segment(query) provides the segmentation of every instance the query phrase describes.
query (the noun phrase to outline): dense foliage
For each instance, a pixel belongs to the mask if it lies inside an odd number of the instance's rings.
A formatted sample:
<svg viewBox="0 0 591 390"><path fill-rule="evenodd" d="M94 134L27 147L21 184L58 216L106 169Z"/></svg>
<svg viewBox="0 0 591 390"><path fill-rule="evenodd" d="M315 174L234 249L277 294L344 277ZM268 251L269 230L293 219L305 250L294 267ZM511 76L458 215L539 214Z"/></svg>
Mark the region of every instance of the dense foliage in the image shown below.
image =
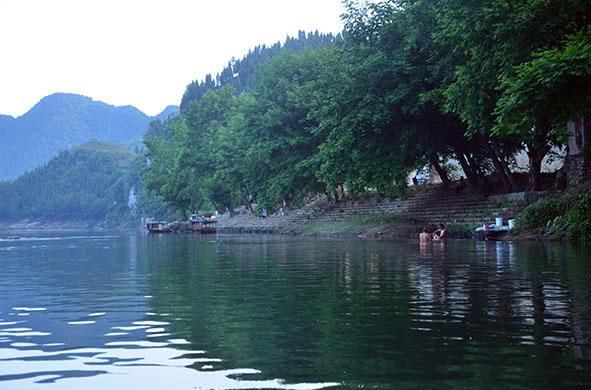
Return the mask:
<svg viewBox="0 0 591 390"><path fill-rule="evenodd" d="M557 238L563 238L579 240L591 240L591 193L588 191L579 191L571 190L560 196L548 199L541 200L527 207L519 217L517 221L517 227L519 232L525 233L529 232L548 235Z"/></svg>
<svg viewBox="0 0 591 390"><path fill-rule="evenodd" d="M58 157L50 160L48 164L22 176L13 181L0 183L0 221L14 221L28 219L37 220L102 222L109 219L116 222L129 212L128 199L130 188L136 185L137 179L133 173L134 155L121 146L96 142L90 142L74 149L60 153Z"/></svg>
<svg viewBox="0 0 591 390"><path fill-rule="evenodd" d="M539 189L541 162L552 147L565 143L565 121L590 113L591 55L589 48L589 21L591 2L579 0L554 1L464 0L394 0L377 2L346 1L344 42L330 38L317 45L299 44L304 50L273 51L273 56L255 50L253 57L260 55L262 67L238 69L252 58L230 64L215 80L210 75L204 82L191 84L184 96L181 115L167 122L154 122L145 140L149 164L143 173L147 188L163 197L168 203L184 213L210 203L220 210L256 200L260 207L273 209L302 202L309 195L323 192L332 197L364 192L403 193L410 171L428 164L436 169L444 182L449 182L448 161L457 160L472 187L490 186L492 181L511 191L516 185L511 169L516 151L526 151L530 161L529 188Z"/></svg>

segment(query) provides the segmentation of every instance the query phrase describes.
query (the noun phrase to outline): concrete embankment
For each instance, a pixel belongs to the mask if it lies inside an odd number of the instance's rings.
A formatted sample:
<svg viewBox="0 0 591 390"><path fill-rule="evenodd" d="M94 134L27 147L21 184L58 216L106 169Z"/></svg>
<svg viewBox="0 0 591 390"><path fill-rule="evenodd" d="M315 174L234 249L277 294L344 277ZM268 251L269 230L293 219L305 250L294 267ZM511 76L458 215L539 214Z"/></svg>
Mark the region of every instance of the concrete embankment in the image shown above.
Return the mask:
<svg viewBox="0 0 591 390"><path fill-rule="evenodd" d="M446 225L452 237L469 237L472 230L486 222L494 222L496 217L515 218L526 205L546 194L542 193L514 193L485 197L479 194L461 193L436 188L420 191L413 191L404 199L385 198L376 196L363 199L332 203L323 198L319 198L300 209L287 211L282 215L273 215L263 218L247 213L220 216L218 226L219 232L236 233L279 233L288 234L357 236L365 238L407 238L416 236L423 227L429 227L441 223Z"/></svg>

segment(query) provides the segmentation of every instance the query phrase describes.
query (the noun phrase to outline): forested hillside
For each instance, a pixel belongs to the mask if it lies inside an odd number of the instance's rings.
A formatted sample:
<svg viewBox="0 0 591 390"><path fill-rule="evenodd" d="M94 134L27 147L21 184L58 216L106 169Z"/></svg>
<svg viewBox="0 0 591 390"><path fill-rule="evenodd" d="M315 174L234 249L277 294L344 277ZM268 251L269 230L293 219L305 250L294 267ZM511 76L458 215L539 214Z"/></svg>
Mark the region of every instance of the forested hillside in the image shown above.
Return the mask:
<svg viewBox="0 0 591 390"><path fill-rule="evenodd" d="M301 53L306 50L327 47L343 41L341 35L324 34L317 31L313 33L307 33L301 30L296 37L288 37L284 43L278 42L270 46L263 45L257 46L241 59L232 59L224 68L221 72L214 76L210 74L206 75L202 81L194 81L189 84L183 96L181 104L181 108L186 108L190 102L200 100L203 95L208 91L223 86L232 86L236 94L251 90L255 85L257 73L260 67L267 63L279 55L285 53Z"/></svg>
<svg viewBox="0 0 591 390"><path fill-rule="evenodd" d="M447 164L452 159L460 164L470 186L512 190L518 188L511 170L516 152L524 151L529 157L528 188L539 190L541 162L553 146L565 145L567 120L591 114L591 2L579 0L556 2L487 0L405 1L346 2L344 44L323 44L314 50L275 52L258 73L245 70L248 58L230 65L214 79L210 75L204 82L191 84L184 95L181 116L152 127L145 138L149 163L143 175L147 188L163 197L181 213L211 202L220 210L242 204L252 195L261 207L272 209L303 202L310 194L325 193L332 197L366 192L402 193L410 171L428 164L436 168L445 184L453 175Z"/></svg>
<svg viewBox="0 0 591 390"><path fill-rule="evenodd" d="M109 218L116 221L129 213L128 198L130 189L138 183L134 165L135 156L122 146L93 141L68 151L64 151L46 165L26 174L11 182L0 182L0 221L17 221L27 219L38 221L81 221L99 223Z"/></svg>
<svg viewBox="0 0 591 390"><path fill-rule="evenodd" d="M25 172L44 164L59 152L89 141L93 139L120 144L127 144L139 142L152 118L131 106L116 107L87 97L73 94L58 93L45 97L23 116L16 118L0 115L0 180L12 179ZM178 107L170 106L156 118L164 119L178 111Z"/></svg>

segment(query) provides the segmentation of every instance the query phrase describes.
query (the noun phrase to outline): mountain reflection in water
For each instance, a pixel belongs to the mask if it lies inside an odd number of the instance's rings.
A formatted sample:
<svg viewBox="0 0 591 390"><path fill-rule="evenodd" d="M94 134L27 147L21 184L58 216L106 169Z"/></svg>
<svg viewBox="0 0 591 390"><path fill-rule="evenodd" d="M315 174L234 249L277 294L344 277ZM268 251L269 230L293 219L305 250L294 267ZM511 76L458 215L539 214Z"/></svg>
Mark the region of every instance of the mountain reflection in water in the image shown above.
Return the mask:
<svg viewBox="0 0 591 390"><path fill-rule="evenodd" d="M513 386L527 388L552 387L587 387L591 381L591 248L558 244L456 241L422 246L414 242L324 240L269 236L149 236L132 234L102 236L78 234L46 237L40 235L0 243L0 388L99 389L109 388L180 389L288 388L313 389L338 385L347 388L437 387L482 388Z"/></svg>

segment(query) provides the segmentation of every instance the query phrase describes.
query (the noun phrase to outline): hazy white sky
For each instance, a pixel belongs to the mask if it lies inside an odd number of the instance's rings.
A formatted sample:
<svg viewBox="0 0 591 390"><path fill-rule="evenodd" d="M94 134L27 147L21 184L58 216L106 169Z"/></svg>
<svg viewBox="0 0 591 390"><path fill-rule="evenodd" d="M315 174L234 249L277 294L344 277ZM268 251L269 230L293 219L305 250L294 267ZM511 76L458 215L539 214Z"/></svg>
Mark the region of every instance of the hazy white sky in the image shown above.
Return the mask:
<svg viewBox="0 0 591 390"><path fill-rule="evenodd" d="M231 57L241 58L251 48L258 44L283 41L288 34L294 36L298 30L329 32L341 32L342 26L339 16L344 11L340 0L0 0L0 113L16 116L22 115L44 96L56 92L69 92L81 94L116 105L133 105L150 115L156 114L168 104L179 104L186 85L192 80L203 78L206 73L218 73Z"/></svg>

